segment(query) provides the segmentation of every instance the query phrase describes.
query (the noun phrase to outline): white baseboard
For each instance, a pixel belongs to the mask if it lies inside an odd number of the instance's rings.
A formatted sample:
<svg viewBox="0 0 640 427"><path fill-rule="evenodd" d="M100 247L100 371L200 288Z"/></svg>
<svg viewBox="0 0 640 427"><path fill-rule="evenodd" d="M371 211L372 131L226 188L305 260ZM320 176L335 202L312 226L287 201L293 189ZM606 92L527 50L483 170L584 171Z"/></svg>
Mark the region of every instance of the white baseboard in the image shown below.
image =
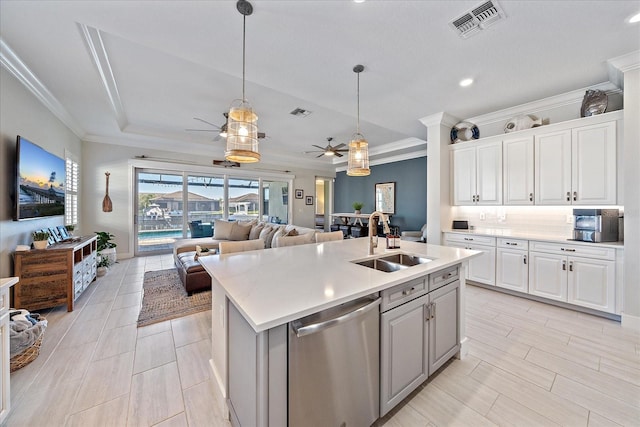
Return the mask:
<svg viewBox="0 0 640 427"><path fill-rule="evenodd" d="M467 357L468 351L468 339L466 336L461 340L460 344L459 359L464 359L466 355Z"/></svg>
<svg viewBox="0 0 640 427"><path fill-rule="evenodd" d="M640 317L622 313L621 316L621 326L625 328L637 331L640 331Z"/></svg>
<svg viewBox="0 0 640 427"><path fill-rule="evenodd" d="M212 359L210 359L209 364L211 371L213 374L215 386L214 389L216 403L220 409L220 413L224 414L223 417L225 420L229 420L229 411L227 407L226 398L226 389L223 384L216 370Z"/></svg>

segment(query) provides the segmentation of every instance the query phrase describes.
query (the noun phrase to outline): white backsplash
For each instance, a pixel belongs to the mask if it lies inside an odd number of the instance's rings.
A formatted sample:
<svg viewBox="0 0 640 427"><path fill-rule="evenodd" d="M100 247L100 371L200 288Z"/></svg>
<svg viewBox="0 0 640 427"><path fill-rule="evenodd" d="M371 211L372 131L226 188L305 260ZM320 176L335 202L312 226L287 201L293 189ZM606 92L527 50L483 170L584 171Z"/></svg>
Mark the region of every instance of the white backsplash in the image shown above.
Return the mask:
<svg viewBox="0 0 640 427"><path fill-rule="evenodd" d="M573 229L573 207L516 206L458 206L452 208L453 220L468 220L469 226L478 229L508 229L520 232L529 232L543 234L550 234L564 238L571 238Z"/></svg>

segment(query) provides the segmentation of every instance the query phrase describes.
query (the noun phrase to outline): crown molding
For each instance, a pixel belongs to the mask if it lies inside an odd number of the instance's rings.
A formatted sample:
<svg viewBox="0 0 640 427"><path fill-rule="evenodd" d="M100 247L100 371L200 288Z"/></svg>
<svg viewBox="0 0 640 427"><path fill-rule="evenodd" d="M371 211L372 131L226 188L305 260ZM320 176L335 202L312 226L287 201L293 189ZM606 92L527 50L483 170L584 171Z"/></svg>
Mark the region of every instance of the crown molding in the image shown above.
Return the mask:
<svg viewBox="0 0 640 427"><path fill-rule="evenodd" d="M582 102L586 90L601 90L609 94L617 94L623 92L617 86L610 82L605 82L595 85L583 88L531 102L485 114L469 118L464 120L480 126L496 123L502 123L516 116L524 114L534 114L569 105L578 104Z"/></svg>
<svg viewBox="0 0 640 427"><path fill-rule="evenodd" d="M82 35L92 61L97 69L99 76L108 98L111 107L115 115L116 120L121 131L125 130L129 124L129 122L126 116L118 89L116 81L106 48L103 42L100 30L80 23L76 23Z"/></svg>
<svg viewBox="0 0 640 427"><path fill-rule="evenodd" d="M440 112L418 119L426 128L436 125L440 125L448 127L452 127L461 121L458 118L453 116L448 113L444 112Z"/></svg>
<svg viewBox="0 0 640 427"><path fill-rule="evenodd" d="M21 83L53 114L79 138L82 139L86 132L84 130L58 100L36 76L5 41L0 36L0 64L16 78Z"/></svg>
<svg viewBox="0 0 640 427"><path fill-rule="evenodd" d="M632 52L610 59L607 62L608 64L624 73L625 72L639 68L640 68L640 50Z"/></svg>
<svg viewBox="0 0 640 427"><path fill-rule="evenodd" d="M370 160L370 166L373 166L391 163L408 160L410 160L421 157L427 157L427 148L422 149L393 156ZM336 167L334 172L343 172L347 170L347 164L343 164Z"/></svg>

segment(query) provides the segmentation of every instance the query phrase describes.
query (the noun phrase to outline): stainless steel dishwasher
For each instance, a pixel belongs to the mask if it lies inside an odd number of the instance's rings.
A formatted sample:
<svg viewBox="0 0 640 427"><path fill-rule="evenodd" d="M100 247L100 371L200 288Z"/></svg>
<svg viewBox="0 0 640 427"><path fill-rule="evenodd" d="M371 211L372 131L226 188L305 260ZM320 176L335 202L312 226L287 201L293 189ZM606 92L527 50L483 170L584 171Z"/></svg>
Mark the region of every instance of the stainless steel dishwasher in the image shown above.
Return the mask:
<svg viewBox="0 0 640 427"><path fill-rule="evenodd" d="M379 312L380 298L375 294L305 317L289 323L288 334L289 355L288 359L289 381L288 413L290 427L310 426L335 427L369 427L379 416Z"/></svg>

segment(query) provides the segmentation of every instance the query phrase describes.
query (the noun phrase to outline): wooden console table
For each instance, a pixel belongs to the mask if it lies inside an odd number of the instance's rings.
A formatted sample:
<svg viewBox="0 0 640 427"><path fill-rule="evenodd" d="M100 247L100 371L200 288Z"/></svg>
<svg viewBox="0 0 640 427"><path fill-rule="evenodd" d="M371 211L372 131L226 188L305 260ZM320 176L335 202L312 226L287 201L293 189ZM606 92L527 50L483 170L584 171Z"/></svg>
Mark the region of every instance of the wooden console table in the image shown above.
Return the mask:
<svg viewBox="0 0 640 427"><path fill-rule="evenodd" d="M63 242L52 245L42 250L15 251L14 255L15 275L21 280L13 287L13 307L26 309L32 311L66 304L68 312L73 311L75 301L96 277L97 253L97 236L81 237L78 241Z"/></svg>

